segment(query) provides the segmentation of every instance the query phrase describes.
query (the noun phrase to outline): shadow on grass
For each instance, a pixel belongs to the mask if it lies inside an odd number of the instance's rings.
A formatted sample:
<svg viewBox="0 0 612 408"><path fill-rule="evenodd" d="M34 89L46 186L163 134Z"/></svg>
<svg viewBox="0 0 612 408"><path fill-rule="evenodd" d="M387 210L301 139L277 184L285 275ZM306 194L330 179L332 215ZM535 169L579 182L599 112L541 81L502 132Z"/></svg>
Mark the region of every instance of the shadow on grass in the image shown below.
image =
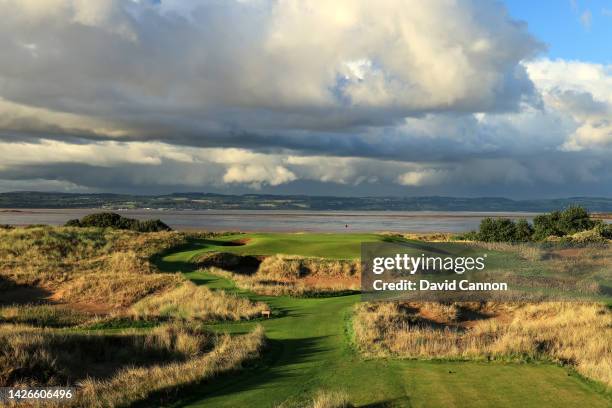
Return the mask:
<svg viewBox="0 0 612 408"><path fill-rule="evenodd" d="M262 358L257 359L244 363L241 370L228 372L202 382L194 383L178 389L174 387L158 391L147 399L132 406L137 407L147 407L154 406L177 407L186 405L197 401L206 404L203 400L258 389L272 388L269 384L280 378L288 378L304 374L300 367L293 368L290 366L316 359L317 354L327 350L319 345L325 336L300 339L269 340Z"/></svg>
<svg viewBox="0 0 612 408"><path fill-rule="evenodd" d="M359 406L359 408L383 408L408 407L412 406L408 397L404 397L391 400L387 400Z"/></svg>
<svg viewBox="0 0 612 408"><path fill-rule="evenodd" d="M9 279L0 276L0 291L2 295L0 298L0 306L17 305L29 305L50 304L54 303L49 299L52 293L45 289L31 285L24 285L18 284Z"/></svg>
<svg viewBox="0 0 612 408"><path fill-rule="evenodd" d="M152 256L150 260L161 272L192 272L197 270L197 264L187 261L166 261L164 258L168 255L180 252L192 251L205 248L211 240L203 239L189 239L187 243L182 245L167 249L166 250Z"/></svg>

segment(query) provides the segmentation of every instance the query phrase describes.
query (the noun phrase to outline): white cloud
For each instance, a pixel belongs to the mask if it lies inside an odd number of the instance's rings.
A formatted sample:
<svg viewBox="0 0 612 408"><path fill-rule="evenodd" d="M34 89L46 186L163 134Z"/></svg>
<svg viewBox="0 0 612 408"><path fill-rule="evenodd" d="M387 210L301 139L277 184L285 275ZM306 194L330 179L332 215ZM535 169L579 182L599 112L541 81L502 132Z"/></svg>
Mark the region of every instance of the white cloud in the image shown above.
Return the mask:
<svg viewBox="0 0 612 408"><path fill-rule="evenodd" d="M584 28L588 30L590 30L592 25L592 15L591 11L587 9L580 16L580 21Z"/></svg>
<svg viewBox="0 0 612 408"><path fill-rule="evenodd" d="M556 110L572 118L575 124L573 131L569 132L566 138L562 143L561 148L566 150L575 151L586 149L607 149L612 147L612 66L575 61L551 60L541 60L526 65L530 76L542 94L549 108Z"/></svg>
<svg viewBox="0 0 612 408"><path fill-rule="evenodd" d="M266 132L279 126L302 129L350 127L356 123L391 122L404 116L429 111L491 111L516 109L520 100L531 93L531 84L519 62L541 48L523 26L511 20L500 4L442 0L408 3L402 0L321 2L317 0L162 2L159 6L146 1L110 0L0 0L0 12L4 17L0 32L0 81L7 84L0 92L0 97L8 102L52 112L101 119L109 127L146 137L172 139L177 134L190 133L195 140L205 132L243 130ZM51 126L66 128L62 118L48 114ZM36 52L22 44L35 44ZM11 110L5 110L2 115L12 115ZM78 129L87 132L86 123Z"/></svg>

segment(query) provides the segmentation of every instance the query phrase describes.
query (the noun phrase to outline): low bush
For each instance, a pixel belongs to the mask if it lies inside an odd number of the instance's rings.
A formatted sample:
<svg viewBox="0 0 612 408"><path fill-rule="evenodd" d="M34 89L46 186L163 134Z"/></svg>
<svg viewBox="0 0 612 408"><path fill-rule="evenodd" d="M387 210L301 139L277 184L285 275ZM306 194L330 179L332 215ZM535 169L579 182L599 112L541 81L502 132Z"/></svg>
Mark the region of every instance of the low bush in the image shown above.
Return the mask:
<svg viewBox="0 0 612 408"><path fill-rule="evenodd" d="M526 219L520 219L516 222L508 218L485 218L480 222L479 230L466 233L455 237L460 240L491 242L521 242L540 241L569 236L596 228L599 235L605 239L612 239L612 226L604 224L601 220L594 220L583 207L573 206L561 211L554 211L548 214L539 215L535 217L532 226Z"/></svg>
<svg viewBox="0 0 612 408"><path fill-rule="evenodd" d="M64 226L71 227L90 227L109 228L135 231L140 232L150 232L169 231L172 229L160 220L159 219L142 221L125 217L115 213L107 212L88 214L81 219L71 219Z"/></svg>
<svg viewBox="0 0 612 408"><path fill-rule="evenodd" d="M481 221L478 236L478 240L485 242L518 242L529 241L531 236L531 227L525 220L521 220L520 224L519 224L508 218L501 218L497 219L487 217Z"/></svg>

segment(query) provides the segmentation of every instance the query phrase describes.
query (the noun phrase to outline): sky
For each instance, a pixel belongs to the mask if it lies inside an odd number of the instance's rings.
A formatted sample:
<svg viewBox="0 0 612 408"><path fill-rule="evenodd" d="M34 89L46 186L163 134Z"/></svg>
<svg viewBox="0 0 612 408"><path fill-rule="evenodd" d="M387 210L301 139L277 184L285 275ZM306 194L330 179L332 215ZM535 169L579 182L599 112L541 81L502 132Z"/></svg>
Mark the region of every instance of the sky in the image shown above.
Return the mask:
<svg viewBox="0 0 612 408"><path fill-rule="evenodd" d="M185 191L367 196L372 195L414 196L429 195L534 198L581 196L612 197L612 0L487 1L483 0L339 0L332 2L299 0L0 0L0 185L0 191L31 190L74 192L120 192L154 194Z"/></svg>

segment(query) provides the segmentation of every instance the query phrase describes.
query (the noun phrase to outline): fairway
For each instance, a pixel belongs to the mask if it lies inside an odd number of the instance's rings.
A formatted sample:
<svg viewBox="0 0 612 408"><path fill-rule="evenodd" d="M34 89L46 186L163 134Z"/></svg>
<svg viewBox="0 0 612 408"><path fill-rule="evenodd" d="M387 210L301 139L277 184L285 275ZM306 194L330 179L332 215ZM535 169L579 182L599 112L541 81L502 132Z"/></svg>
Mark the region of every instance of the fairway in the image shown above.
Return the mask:
<svg viewBox="0 0 612 408"><path fill-rule="evenodd" d="M194 282L215 289L224 289L268 303L279 317L263 321L210 325L214 330L238 333L247 331L257 324L263 324L271 344L260 363L241 372L223 377L206 384L190 387L174 406L205 407L273 407L283 403L302 404L319 389L346 391L357 406L438 407L575 407L579 406L610 407L610 399L598 390L597 386L558 366L543 363L537 364L421 361L390 359L364 359L351 348L350 312L353 305L360 300L358 295L340 297L307 299L258 296L241 292L228 280L196 270L189 262L194 256L204 251L220 250L261 255L279 253L337 258L353 258L359 256L359 242L385 240L389 237L370 234L244 234L226 237L218 241L199 240L183 250L167 255L158 263L165 271L181 271ZM224 246L223 242L248 238L245 246Z"/></svg>

